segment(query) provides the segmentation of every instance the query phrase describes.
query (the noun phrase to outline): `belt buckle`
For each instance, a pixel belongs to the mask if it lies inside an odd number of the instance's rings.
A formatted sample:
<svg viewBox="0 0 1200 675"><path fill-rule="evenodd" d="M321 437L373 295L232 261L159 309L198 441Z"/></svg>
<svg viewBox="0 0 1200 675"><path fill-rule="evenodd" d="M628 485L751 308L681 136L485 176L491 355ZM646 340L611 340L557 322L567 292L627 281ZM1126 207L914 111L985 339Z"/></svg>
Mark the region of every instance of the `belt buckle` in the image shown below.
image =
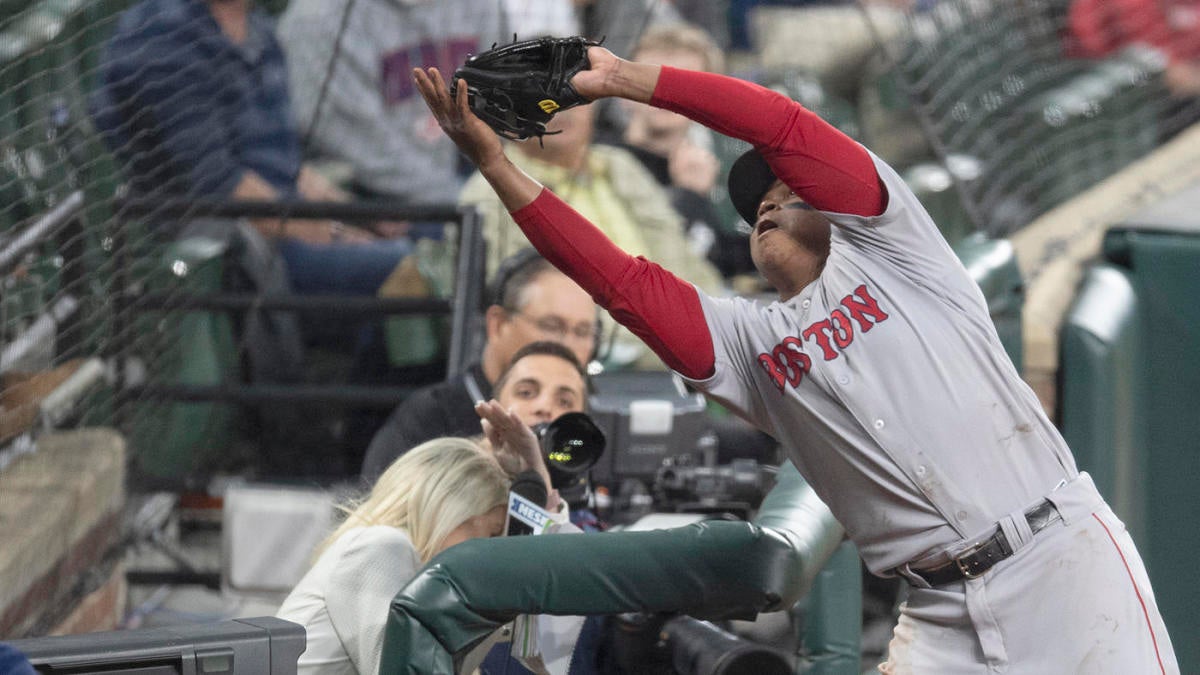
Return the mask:
<svg viewBox="0 0 1200 675"><path fill-rule="evenodd" d="M967 558L976 553L988 542L985 540L977 543L954 558L953 561L958 569L966 579L974 579L979 577L986 573L987 569L977 572L972 571L970 563Z"/></svg>

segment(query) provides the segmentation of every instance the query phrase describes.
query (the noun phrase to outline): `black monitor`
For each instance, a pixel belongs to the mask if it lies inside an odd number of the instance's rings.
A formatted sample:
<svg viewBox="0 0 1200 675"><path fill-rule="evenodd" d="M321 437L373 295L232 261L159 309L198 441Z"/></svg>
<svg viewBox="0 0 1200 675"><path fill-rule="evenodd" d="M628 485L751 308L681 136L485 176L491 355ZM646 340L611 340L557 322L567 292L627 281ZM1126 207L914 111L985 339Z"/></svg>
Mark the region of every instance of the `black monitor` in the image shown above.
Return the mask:
<svg viewBox="0 0 1200 675"><path fill-rule="evenodd" d="M8 641L12 646L26 655L38 673L80 675L293 675L297 672L297 662L306 645L305 629L298 624L273 617L255 617L209 623L124 631L115 631Z"/></svg>

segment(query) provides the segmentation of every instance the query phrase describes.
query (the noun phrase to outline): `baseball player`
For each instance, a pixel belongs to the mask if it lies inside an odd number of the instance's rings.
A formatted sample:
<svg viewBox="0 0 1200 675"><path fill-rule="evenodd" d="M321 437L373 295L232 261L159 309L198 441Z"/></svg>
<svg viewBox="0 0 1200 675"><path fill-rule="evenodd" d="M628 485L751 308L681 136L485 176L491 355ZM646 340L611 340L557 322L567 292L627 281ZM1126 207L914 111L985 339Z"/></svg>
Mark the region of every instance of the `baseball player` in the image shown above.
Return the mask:
<svg viewBox="0 0 1200 675"><path fill-rule="evenodd" d="M737 209L754 227L748 245L757 268L780 296L767 306L741 298L712 298L645 259L628 256L547 190L511 165L496 134L471 111L462 80L453 98L437 69L414 72L415 81L442 128L480 169L535 246L696 387L774 436L842 524L872 573L903 576L911 585L882 673L1175 673L1179 669L1141 559L1124 527L1106 504L1002 349L980 291L906 185L886 163L787 97L735 78L623 60L596 45L586 50L590 66L569 81L587 101L616 96L672 110L755 146L731 170L730 191Z"/></svg>

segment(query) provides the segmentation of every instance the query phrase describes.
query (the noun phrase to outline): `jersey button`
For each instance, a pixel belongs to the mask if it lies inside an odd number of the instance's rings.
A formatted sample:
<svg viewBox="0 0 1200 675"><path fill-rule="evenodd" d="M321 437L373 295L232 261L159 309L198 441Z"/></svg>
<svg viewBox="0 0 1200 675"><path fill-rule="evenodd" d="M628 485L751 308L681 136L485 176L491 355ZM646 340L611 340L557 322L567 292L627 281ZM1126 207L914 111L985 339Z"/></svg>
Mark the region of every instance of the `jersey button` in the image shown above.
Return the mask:
<svg viewBox="0 0 1200 675"><path fill-rule="evenodd" d="M968 516L967 512L963 510L959 510L956 514L957 519L961 522L967 520Z"/></svg>
<svg viewBox="0 0 1200 675"><path fill-rule="evenodd" d="M926 467L923 465L921 465L916 467L916 471L917 475L921 476L925 475L926 471Z"/></svg>
<svg viewBox="0 0 1200 675"><path fill-rule="evenodd" d="M881 419L876 419L873 424L875 429L879 430L884 428L885 422Z"/></svg>
<svg viewBox="0 0 1200 675"><path fill-rule="evenodd" d="M848 385L850 380L849 376L841 375L837 377L837 382L842 385Z"/></svg>
<svg viewBox="0 0 1200 675"><path fill-rule="evenodd" d="M811 301L810 299L804 299L801 304L802 307L806 309L810 307Z"/></svg>

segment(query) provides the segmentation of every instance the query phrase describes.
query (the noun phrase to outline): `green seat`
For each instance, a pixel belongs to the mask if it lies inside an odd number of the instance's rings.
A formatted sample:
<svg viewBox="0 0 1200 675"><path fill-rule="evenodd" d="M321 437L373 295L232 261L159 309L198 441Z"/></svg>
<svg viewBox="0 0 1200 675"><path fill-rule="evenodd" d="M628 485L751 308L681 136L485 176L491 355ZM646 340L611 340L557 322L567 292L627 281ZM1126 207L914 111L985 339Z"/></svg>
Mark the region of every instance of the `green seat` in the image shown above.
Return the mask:
<svg viewBox="0 0 1200 675"><path fill-rule="evenodd" d="M821 82L816 74L795 70L786 70L777 72L770 72L760 76L760 81L767 86L780 90L849 136L856 139L862 138L856 110L851 102L830 92Z"/></svg>
<svg viewBox="0 0 1200 675"><path fill-rule="evenodd" d="M79 188L85 193L82 241L72 240L79 244L77 255L65 260L58 242L47 242L43 251L57 266L66 265L62 277L80 280L79 286L65 290L80 299L93 298L98 301L82 303L83 322L91 327L85 348L94 353L101 350L109 304L102 301L112 294L104 269L112 267L111 247L106 244L115 171L105 165L99 143L86 112L85 94L80 76L80 35L87 25L88 3L83 0L39 0L9 24L0 37L15 53L6 72L5 93L13 106L5 135L15 151L8 157L19 157L26 214L41 214ZM52 294L60 289L50 285Z"/></svg>
<svg viewBox="0 0 1200 675"><path fill-rule="evenodd" d="M1052 200L1038 187L1053 162L1063 159L1060 152L1044 149L1050 133L1045 124L1028 114L1029 102L1076 76L1082 64L1063 57L1058 28L1046 3L990 3L967 0L943 0L930 12L910 14L903 39L894 46L895 65L883 58L871 65L860 96L866 143L895 165L910 166L929 160L934 146L944 155L961 155L979 158L979 177L965 191L990 230L1005 231L1020 227ZM936 138L928 147L916 137L923 134ZM910 110L909 95L914 99L916 109ZM1092 163L1088 170L1102 171Z"/></svg>
<svg viewBox="0 0 1200 675"><path fill-rule="evenodd" d="M7 24L17 18L32 4L32 0L0 0L0 30L6 29Z"/></svg>
<svg viewBox="0 0 1200 675"><path fill-rule="evenodd" d="M37 99L38 68L45 66L39 61L53 27L37 20L36 12L25 11L9 22L0 34L0 82L3 86L0 116L0 153L3 153L0 188L10 200L4 205L6 229L25 228L59 201L59 190L66 190L67 185L58 169L60 165L43 140L47 134L45 126L31 122L36 116L30 111ZM45 241L27 257L26 276L10 280L4 294L11 297L5 308L17 315L9 314L10 330L47 309L59 289L58 256L55 241Z"/></svg>
<svg viewBox="0 0 1200 675"><path fill-rule="evenodd" d="M1113 130L1112 171L1118 171L1158 146L1166 104L1170 97L1163 80L1165 62L1159 53L1148 49L1132 47L1096 63L1094 72L1097 77L1106 80L1113 93L1111 107Z"/></svg>
<svg viewBox="0 0 1200 675"><path fill-rule="evenodd" d="M926 162L907 168L902 174L902 178L925 208L948 242L955 244L975 228L964 206L959 191L954 182L954 176L947 167L940 163Z"/></svg>
<svg viewBox="0 0 1200 675"><path fill-rule="evenodd" d="M232 323L225 313L196 311L175 313L166 321L162 313L150 312L132 315L125 335L121 337L123 351L150 374L152 382L164 384L216 385L237 382L240 370ZM221 402L182 402L145 397L130 404L129 434L137 468L146 475L177 482L227 451L233 436L234 407ZM161 249L152 266L143 265L136 286L163 292L214 292L222 289L226 245L214 240L197 238L177 241Z"/></svg>
<svg viewBox="0 0 1200 675"><path fill-rule="evenodd" d="M19 103L16 93L21 74L19 57L24 52L24 41L17 35L7 32L0 32L0 234L6 233L26 220L31 214L30 204L35 190L21 148L21 126L18 119Z"/></svg>
<svg viewBox="0 0 1200 675"><path fill-rule="evenodd" d="M1003 238L988 238L984 233L973 233L955 244L954 249L967 271L979 286L987 303L989 314L997 331L1001 343L1012 362L1019 370L1023 362L1022 316L1024 300L1024 283L1011 242Z"/></svg>
<svg viewBox="0 0 1200 675"><path fill-rule="evenodd" d="M397 368L402 368L432 364L446 357L446 346L449 342L449 320L447 316L429 315L401 315L387 318L384 322L385 341L389 364ZM413 255L408 257L404 264L416 266L408 272L420 275L419 284L425 287L426 293L412 293L417 297L451 298L454 292L455 259L444 243L428 239L420 239Z"/></svg>
<svg viewBox="0 0 1200 675"><path fill-rule="evenodd" d="M858 98L859 122L862 132L862 142L891 165L898 167L908 166L931 160L934 156L934 152L917 116L905 80L905 74L892 66L889 60L880 54L869 60L862 77ZM913 46L914 52L920 52L920 46ZM914 54L911 59L921 59L920 55Z"/></svg>

